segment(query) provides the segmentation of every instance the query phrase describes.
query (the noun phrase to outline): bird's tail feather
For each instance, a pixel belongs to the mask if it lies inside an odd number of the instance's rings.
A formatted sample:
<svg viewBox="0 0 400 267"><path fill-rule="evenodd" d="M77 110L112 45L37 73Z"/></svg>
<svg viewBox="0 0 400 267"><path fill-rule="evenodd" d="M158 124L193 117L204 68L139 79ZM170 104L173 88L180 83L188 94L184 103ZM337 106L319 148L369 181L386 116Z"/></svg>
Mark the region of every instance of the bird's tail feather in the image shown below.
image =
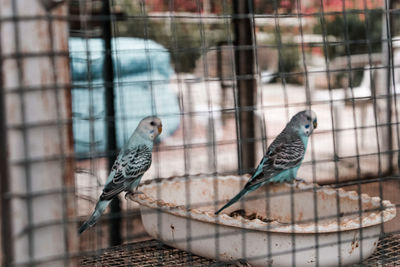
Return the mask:
<svg viewBox="0 0 400 267"><path fill-rule="evenodd" d="M94 211L90 218L84 223L82 225L79 229L79 234L80 234L86 230L88 228L94 225L98 220L104 211L111 201L112 200L99 200L98 203L97 203Z"/></svg>
<svg viewBox="0 0 400 267"><path fill-rule="evenodd" d="M216 215L220 213L223 210L230 206L236 202L242 197L248 193L250 191L246 188L243 189L234 197L226 204L216 212L215 213Z"/></svg>

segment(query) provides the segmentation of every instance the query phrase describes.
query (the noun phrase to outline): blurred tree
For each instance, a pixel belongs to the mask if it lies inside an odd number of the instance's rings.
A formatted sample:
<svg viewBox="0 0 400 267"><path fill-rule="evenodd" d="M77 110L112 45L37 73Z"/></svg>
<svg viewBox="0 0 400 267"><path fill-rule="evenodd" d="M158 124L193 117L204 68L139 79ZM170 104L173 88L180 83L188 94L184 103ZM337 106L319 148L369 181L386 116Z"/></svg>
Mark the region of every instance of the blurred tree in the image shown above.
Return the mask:
<svg viewBox="0 0 400 267"><path fill-rule="evenodd" d="M324 34L334 36L345 43L341 45L332 45L328 44L328 57L333 58L337 56L345 56L348 52L351 54L361 54L379 52L381 51L382 37L382 19L383 11L380 9L373 9L375 10L370 10L365 14L356 14L351 12L351 10L346 13L346 21L343 14L332 16L331 19L325 19L325 26L321 23L316 24L313 31L317 34ZM349 48L347 53L346 44ZM369 44L371 47L371 51L369 51ZM323 25L325 29L322 28Z"/></svg>
<svg viewBox="0 0 400 267"><path fill-rule="evenodd" d="M282 73L289 73L298 70L299 66L300 59L300 55L298 46L293 42L292 41L284 44L280 49L278 65L279 72ZM292 75L286 75L286 81L288 82L299 83L298 79L299 77Z"/></svg>
<svg viewBox="0 0 400 267"><path fill-rule="evenodd" d="M202 25L196 20L190 21L190 19L182 20L178 18L154 18L147 16L148 12L156 10L161 11L167 11L171 8L175 11L184 11L197 12L198 7L194 10L192 5L198 4L197 1L185 1L189 2L184 5L184 1L173 1L173 6L169 7L167 1L158 4L155 2L145 6L140 6L140 2L128 0L116 0L114 8L118 10L124 10L126 16L125 20L117 22L114 34L115 37L134 37L153 40L167 48L171 53L171 60L174 66L175 72L192 72L196 66L196 62L202 54L206 53L208 48L215 46L221 41L226 40L226 26L222 23L203 23ZM219 6L214 4L215 8Z"/></svg>
<svg viewBox="0 0 400 267"><path fill-rule="evenodd" d="M321 0L303 0L301 5L301 9L302 13L318 13L323 9L324 12L342 12L344 7L347 10L351 10L358 9L356 10L373 9L379 9L384 7L384 0L368 0L364 1L356 0L326 0L322 1L323 5L321 7Z"/></svg>

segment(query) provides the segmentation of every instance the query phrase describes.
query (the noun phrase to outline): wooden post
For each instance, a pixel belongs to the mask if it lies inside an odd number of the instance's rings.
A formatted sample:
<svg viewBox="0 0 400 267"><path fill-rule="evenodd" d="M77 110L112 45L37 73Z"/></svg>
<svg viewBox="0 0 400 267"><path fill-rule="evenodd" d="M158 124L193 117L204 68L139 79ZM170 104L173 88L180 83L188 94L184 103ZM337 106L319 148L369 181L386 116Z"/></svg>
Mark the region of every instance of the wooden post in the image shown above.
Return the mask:
<svg viewBox="0 0 400 267"><path fill-rule="evenodd" d="M68 221L75 216L74 167L71 157L73 153L73 143L71 119L71 108L70 79L68 49L68 21L50 18L50 13L56 17L68 17L66 2L60 4L53 9L47 10L40 0L24 1L0 0L0 16L2 20L0 26L1 57L2 95L5 110L4 125L7 143L5 148L8 157L6 162L8 171L7 177L1 177L8 180L7 188L2 188L2 200L8 198L10 211L7 219L2 212L3 223L6 219L12 228L7 236L3 236L3 244L10 246L5 257L4 265L32 265L37 261L42 266L73 266L74 262L66 254L76 252L78 247L76 225ZM50 262L44 262L50 258L54 259Z"/></svg>
<svg viewBox="0 0 400 267"><path fill-rule="evenodd" d="M251 169L255 167L255 146L254 113L256 89L256 81L254 75L254 57L252 37L252 26L250 18L237 18L238 15L242 16L250 13L253 9L253 0L233 0L233 18L232 22L234 26L235 39L234 43L235 49L236 79L238 95L239 120L238 153L239 173L248 173Z"/></svg>
<svg viewBox="0 0 400 267"><path fill-rule="evenodd" d="M3 75L2 66L3 58L1 57L2 53L2 44L0 40L0 196L1 232L1 262L0 266L9 266L13 259L13 247L9 245L10 240L12 240L12 234L11 213L10 211L11 207L9 199L6 196L10 188L9 183L8 161L7 152L8 154L7 145L7 131L6 118L5 93L3 85L4 78ZM1 35L1 23L0 25L0 37Z"/></svg>

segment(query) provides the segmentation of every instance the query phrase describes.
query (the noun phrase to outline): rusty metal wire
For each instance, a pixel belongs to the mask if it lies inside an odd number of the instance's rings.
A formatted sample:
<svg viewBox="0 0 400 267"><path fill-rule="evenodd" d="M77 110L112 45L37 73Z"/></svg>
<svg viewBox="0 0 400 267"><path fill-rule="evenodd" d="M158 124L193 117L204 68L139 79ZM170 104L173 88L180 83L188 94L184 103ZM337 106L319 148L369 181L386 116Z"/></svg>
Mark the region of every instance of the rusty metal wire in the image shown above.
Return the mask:
<svg viewBox="0 0 400 267"><path fill-rule="evenodd" d="M244 266L244 264L236 263L219 263L194 255L190 255L192 259L188 260L188 253L165 245L155 240L151 240L138 243L132 243L101 250L100 255L92 256L85 256L80 259L80 266L141 266L153 265L170 266ZM400 263L400 236L398 235L389 235L379 240L377 249L373 255L360 264L352 265L353 267L362 266L398 266Z"/></svg>
<svg viewBox="0 0 400 267"><path fill-rule="evenodd" d="M376 249L375 253L361 264L354 265L354 267L359 266L396 266L400 265L400 237L399 233L394 235L390 235L384 238L380 239L377 250Z"/></svg>
<svg viewBox="0 0 400 267"><path fill-rule="evenodd" d="M98 265L105 266L144 266L148 265L177 266L202 266L211 264L215 262L195 255L190 255L192 260L189 260L188 253L180 250L169 247L155 240L146 241L118 246L100 251L100 255L84 257L80 260L80 266L94 266Z"/></svg>

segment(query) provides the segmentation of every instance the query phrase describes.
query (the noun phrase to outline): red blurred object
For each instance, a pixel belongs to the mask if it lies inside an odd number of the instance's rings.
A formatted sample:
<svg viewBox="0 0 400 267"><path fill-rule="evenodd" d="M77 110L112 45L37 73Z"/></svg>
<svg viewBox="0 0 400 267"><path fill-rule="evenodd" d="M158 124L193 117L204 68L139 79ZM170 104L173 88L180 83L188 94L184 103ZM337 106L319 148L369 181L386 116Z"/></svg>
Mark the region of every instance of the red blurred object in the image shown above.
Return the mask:
<svg viewBox="0 0 400 267"><path fill-rule="evenodd" d="M152 3L147 4L150 8L149 7L149 11L158 12L168 11L183 12L198 12L198 11L202 12L203 10L203 0L196 1L178 0L174 0L172 4L173 10L170 10L169 1L159 0L154 0L150 2Z"/></svg>

